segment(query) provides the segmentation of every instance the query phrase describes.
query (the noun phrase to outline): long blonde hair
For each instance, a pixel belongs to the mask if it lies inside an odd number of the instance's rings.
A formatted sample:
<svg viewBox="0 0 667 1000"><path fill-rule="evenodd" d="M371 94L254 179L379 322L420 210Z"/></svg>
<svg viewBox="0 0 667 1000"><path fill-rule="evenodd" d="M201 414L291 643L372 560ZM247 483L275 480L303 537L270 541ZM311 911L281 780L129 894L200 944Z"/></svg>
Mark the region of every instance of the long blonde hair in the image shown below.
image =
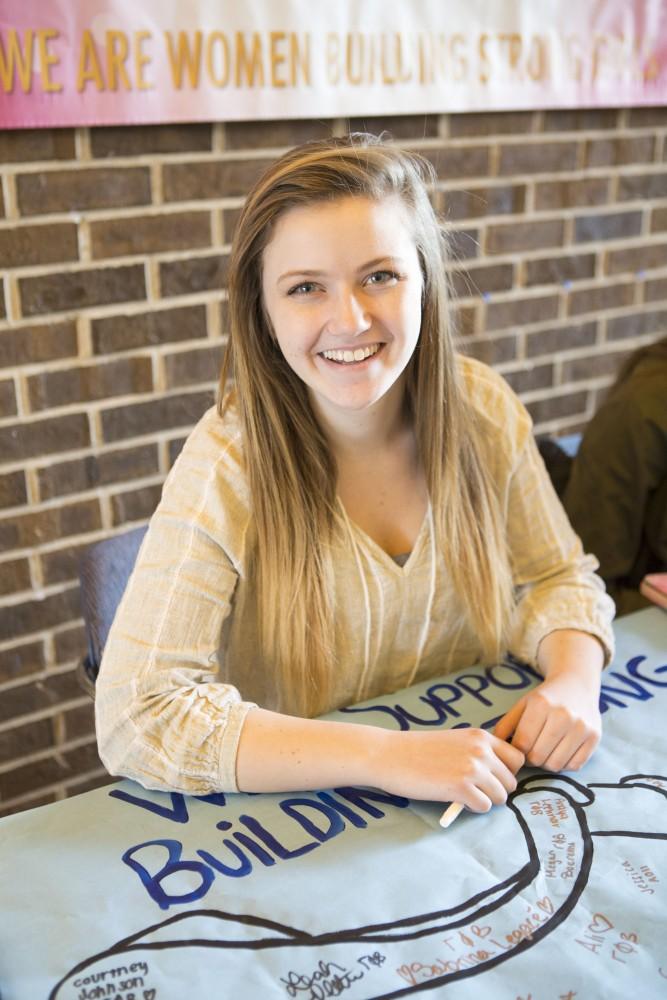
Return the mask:
<svg viewBox="0 0 667 1000"><path fill-rule="evenodd" d="M406 397L434 514L436 542L444 558L465 617L476 631L486 659L501 653L512 608L512 587L503 521L493 483L485 468L475 420L460 393L448 311L445 240L428 198L426 184L434 182L434 171L426 159L390 146L373 136L355 134L300 145L276 161L251 190L238 221L229 268L229 306L230 336L221 374L219 408L221 415L231 397L226 382L232 376L242 425L252 507L251 570L255 581L259 636L264 658L276 670L276 691L290 691L291 702L304 714L313 715L330 707L330 681L335 664L327 552L336 521L336 466L311 407L305 386L286 362L274 338L262 298L262 257L278 218L293 207L352 196L380 199L398 195L409 210L423 277L423 303L420 339L407 370Z"/></svg>

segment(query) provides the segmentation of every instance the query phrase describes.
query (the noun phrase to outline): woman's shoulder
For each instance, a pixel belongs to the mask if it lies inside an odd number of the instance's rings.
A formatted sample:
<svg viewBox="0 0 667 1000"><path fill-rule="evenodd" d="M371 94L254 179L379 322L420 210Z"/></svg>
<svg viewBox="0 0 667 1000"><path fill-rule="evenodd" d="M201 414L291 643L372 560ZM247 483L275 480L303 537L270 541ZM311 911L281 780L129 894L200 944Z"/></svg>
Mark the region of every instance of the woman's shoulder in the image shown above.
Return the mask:
<svg viewBox="0 0 667 1000"><path fill-rule="evenodd" d="M161 507L175 507L208 527L214 523L219 526L230 518L236 523L246 519L249 509L249 490L243 451L240 420L235 398L230 394L222 408L211 406L202 416L188 436L166 480Z"/></svg>

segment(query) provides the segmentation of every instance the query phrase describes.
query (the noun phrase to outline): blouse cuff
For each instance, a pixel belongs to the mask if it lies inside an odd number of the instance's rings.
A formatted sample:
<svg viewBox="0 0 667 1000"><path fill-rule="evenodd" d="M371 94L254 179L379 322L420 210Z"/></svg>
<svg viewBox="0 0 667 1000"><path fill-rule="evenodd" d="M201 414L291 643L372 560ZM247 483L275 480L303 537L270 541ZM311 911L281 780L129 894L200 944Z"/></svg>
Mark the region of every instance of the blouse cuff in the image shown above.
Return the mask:
<svg viewBox="0 0 667 1000"><path fill-rule="evenodd" d="M564 629L579 631L591 635L601 643L604 654L604 667L608 666L614 657L615 645L614 634L607 618L601 614L583 614L579 616L571 613L559 620L556 616L551 616L547 619L535 618L530 623L510 646L510 651L519 659L533 666L537 666L537 655L540 642L551 632Z"/></svg>
<svg viewBox="0 0 667 1000"><path fill-rule="evenodd" d="M243 701L232 704L223 731L220 749L219 771L220 775L220 787L224 792L239 792L236 774L236 765L240 736L247 713L252 708L256 707L256 703Z"/></svg>

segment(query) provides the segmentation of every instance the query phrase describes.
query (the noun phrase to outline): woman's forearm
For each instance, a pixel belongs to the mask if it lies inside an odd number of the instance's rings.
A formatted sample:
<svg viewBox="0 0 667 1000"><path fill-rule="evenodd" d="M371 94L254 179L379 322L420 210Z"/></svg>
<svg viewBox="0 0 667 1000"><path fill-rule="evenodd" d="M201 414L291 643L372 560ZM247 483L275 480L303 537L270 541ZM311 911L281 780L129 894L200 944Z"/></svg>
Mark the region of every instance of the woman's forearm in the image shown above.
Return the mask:
<svg viewBox="0 0 667 1000"><path fill-rule="evenodd" d="M317 789L349 784L370 785L398 795L441 802L457 801L476 811L486 811L494 804L502 803L516 786L514 775L525 759L519 750L481 729L444 730L433 732L392 732L365 725L293 718L254 707L247 715L241 735L237 757L237 783L240 790L250 792L273 792Z"/></svg>
<svg viewBox="0 0 667 1000"><path fill-rule="evenodd" d="M240 738L236 767L239 790L250 792L269 792L310 790L348 784L372 784L387 734L381 729L347 723L305 719L285 715L255 707L247 715Z"/></svg>

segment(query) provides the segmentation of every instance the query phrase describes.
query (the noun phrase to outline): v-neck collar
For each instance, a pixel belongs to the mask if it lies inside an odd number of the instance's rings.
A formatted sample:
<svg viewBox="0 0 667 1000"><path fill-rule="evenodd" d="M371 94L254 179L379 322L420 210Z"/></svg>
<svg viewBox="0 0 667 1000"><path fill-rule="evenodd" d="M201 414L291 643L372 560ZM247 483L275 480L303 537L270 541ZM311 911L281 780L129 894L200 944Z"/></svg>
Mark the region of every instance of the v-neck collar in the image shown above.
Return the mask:
<svg viewBox="0 0 667 1000"><path fill-rule="evenodd" d="M375 560L381 563L400 576L408 575L423 544L431 518L431 504L429 499L425 514L411 551L407 559L403 565L398 564L385 550L354 521L349 517L340 497L336 497L342 512L343 519Z"/></svg>

